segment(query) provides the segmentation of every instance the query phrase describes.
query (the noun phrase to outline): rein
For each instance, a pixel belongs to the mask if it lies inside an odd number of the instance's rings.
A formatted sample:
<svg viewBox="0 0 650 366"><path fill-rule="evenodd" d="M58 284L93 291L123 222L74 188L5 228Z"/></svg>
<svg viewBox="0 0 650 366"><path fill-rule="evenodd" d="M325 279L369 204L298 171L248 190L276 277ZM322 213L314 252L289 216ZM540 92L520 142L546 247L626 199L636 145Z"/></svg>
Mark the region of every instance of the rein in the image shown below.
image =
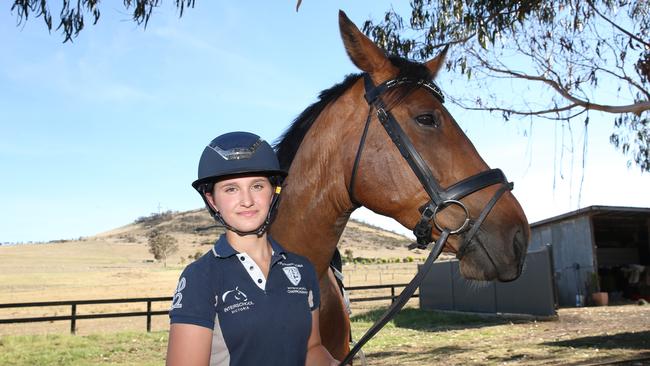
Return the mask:
<svg viewBox="0 0 650 366"><path fill-rule="evenodd" d="M410 245L409 249L417 248L426 249L431 242L432 230L434 226L441 234L433 246L425 262L415 276L389 308L373 325L356 344L339 365L347 365L365 343L370 339L388 322L393 318L411 297L440 254L450 235L458 235L467 232L456 256L459 260L466 254L470 243L491 210L502 195L513 188L513 184L509 183L500 169L492 169L473 175L454 184L446 189L442 188L421 156L381 98L382 94L392 88L404 85L414 85L425 89L433 94L440 102L444 104L444 96L436 84L429 80L404 78L392 79L375 86L368 74L364 74L365 98L370 107L355 159L348 191L352 202L360 207L354 196L354 186L356 174L360 164L363 149L374 109L379 121L431 199L420 208L421 216L413 231L418 241ZM500 185L477 219L472 222L468 209L460 200L466 196L495 184ZM458 206L465 212L465 218L462 224L456 228L443 228L437 220L437 213L452 205ZM490 260L494 264L489 252L481 242L477 241Z"/></svg>

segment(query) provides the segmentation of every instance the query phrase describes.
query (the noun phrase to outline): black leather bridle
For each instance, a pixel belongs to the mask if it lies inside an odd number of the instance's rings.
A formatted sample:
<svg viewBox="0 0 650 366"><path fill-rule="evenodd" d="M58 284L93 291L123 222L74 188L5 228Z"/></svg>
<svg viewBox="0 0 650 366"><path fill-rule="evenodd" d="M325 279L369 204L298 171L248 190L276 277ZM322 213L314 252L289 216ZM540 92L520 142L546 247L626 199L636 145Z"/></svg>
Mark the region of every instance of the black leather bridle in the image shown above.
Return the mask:
<svg viewBox="0 0 650 366"><path fill-rule="evenodd" d="M353 166L349 187L349 192L352 202L358 205L354 195L355 179L360 163L365 141L374 108L379 121L420 182L431 200L420 207L421 217L413 231L417 239L417 247L425 249L430 242L433 225L441 232L445 230L437 220L437 214L445 208L452 205L458 206L465 212L465 219L459 227L449 230L451 234L460 234L469 230L462 245L458 251L457 257L460 259L466 251L466 247L476 233L482 222L504 192L512 190L513 184L508 182L505 176L500 169L491 169L477 174L454 184L446 189L442 188L422 157L418 152L395 118L382 100L381 96L390 89L408 84L423 88L433 94L440 102L444 104L444 96L436 84L428 80L415 80L407 78L391 79L375 87L368 74L364 74L365 97L370 107ZM501 185L477 219L472 222L468 210L460 200L465 197L477 191L496 184Z"/></svg>
<svg viewBox="0 0 650 366"><path fill-rule="evenodd" d="M460 234L467 232L457 252L457 258L461 259L465 254L470 243L483 222L498 200L505 192L513 189L513 184L508 182L501 169L491 169L474 175L456 183L444 190L427 165L382 99L382 95L392 88L406 85L424 89L432 93L443 104L444 97L439 87L431 80L404 78L392 79L375 86L368 74L364 74L365 98L370 107L355 159L348 189L351 201L356 205L360 206L354 195L355 178L360 165L362 153L374 109L379 121L401 154L417 177L430 199L427 203L420 207L421 216L413 231L418 241L409 247L427 248L432 241L432 230L434 226L441 234L432 249L427 259L416 275L386 312L366 333L356 344L341 363L343 365L349 363L362 346L388 322L403 306L410 298L436 259L440 255L449 235ZM481 213L475 220L471 220L468 208L459 200L473 193L493 185L500 185ZM462 224L456 228L442 227L437 219L437 213L452 205L458 206L466 213ZM490 253L481 242L477 241L490 260L494 264Z"/></svg>

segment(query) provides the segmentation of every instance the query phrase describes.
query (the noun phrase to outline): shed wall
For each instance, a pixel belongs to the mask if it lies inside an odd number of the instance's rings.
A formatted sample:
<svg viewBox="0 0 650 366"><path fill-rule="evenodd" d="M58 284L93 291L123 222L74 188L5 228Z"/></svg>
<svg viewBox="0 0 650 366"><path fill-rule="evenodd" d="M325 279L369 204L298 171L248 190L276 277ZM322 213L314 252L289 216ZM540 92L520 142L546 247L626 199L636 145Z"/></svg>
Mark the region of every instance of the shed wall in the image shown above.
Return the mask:
<svg viewBox="0 0 650 366"><path fill-rule="evenodd" d="M561 307L576 306L579 298L584 305L584 299L591 273L595 271L594 267L595 261L594 256L592 227L590 217L585 215L565 219L567 220L556 222L551 225L544 225L536 227L531 230L531 237L530 250L537 250L550 243L553 248L553 261L558 302Z"/></svg>
<svg viewBox="0 0 650 366"><path fill-rule="evenodd" d="M552 267L550 259L550 249L546 247L541 250L527 253L525 268L521 276L516 280L508 283L492 282L479 282L467 280L460 275L459 264L457 260L434 263L420 285L419 297L421 309L438 310L446 310L487 313L504 313L527 314L538 316L555 316L555 298L553 290Z"/></svg>

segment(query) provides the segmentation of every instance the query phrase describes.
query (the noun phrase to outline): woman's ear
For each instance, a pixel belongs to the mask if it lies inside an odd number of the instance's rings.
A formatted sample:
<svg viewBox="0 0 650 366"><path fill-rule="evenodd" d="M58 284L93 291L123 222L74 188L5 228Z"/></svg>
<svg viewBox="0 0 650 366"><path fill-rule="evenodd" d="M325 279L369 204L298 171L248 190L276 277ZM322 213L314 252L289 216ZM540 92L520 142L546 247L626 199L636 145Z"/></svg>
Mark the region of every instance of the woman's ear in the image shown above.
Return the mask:
<svg viewBox="0 0 650 366"><path fill-rule="evenodd" d="M214 201L214 197L212 193L211 192L207 192L203 194L205 194L206 200L207 202L214 211L218 213L219 211Z"/></svg>

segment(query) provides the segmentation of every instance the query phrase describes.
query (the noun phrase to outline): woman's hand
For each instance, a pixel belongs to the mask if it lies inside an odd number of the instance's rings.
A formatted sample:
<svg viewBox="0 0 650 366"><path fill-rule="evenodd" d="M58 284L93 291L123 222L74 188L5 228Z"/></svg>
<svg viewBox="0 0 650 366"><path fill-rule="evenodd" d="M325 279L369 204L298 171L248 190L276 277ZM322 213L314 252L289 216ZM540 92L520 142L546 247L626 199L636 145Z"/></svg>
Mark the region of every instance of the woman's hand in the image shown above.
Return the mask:
<svg viewBox="0 0 650 366"><path fill-rule="evenodd" d="M317 309L312 311L312 327L310 336L308 342L308 347L306 361L306 366L339 366L340 362L334 359L321 343L321 340L319 328L319 310Z"/></svg>

